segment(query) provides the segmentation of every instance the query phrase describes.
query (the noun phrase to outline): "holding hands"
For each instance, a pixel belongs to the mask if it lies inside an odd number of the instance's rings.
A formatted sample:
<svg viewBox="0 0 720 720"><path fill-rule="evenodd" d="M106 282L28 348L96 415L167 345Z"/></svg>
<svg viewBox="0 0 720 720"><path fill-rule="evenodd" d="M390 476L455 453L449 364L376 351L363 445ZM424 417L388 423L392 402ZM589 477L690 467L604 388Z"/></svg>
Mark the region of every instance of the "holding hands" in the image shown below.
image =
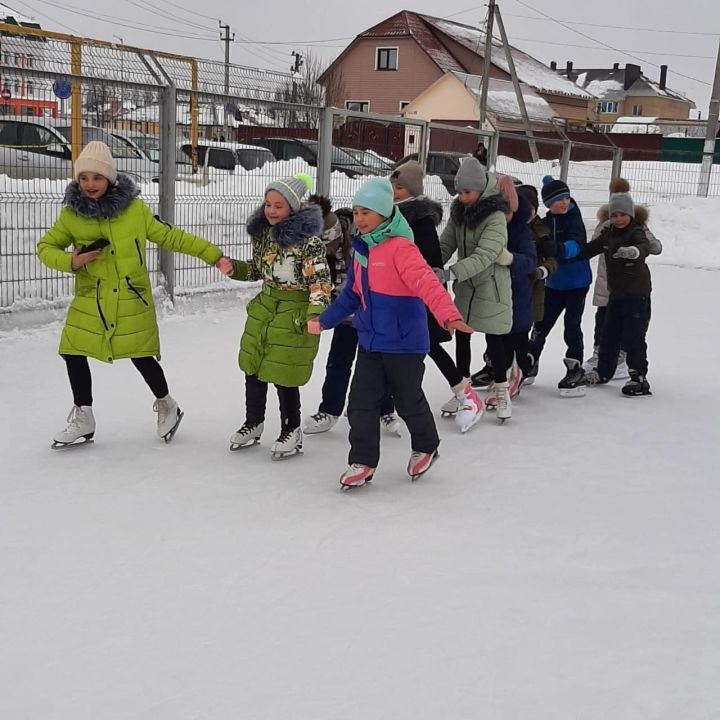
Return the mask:
<svg viewBox="0 0 720 720"><path fill-rule="evenodd" d="M635 246L629 246L627 247L620 247L612 256L613 258L618 259L622 259L635 260L640 257L640 253L639 249Z"/></svg>
<svg viewBox="0 0 720 720"><path fill-rule="evenodd" d="M215 267L223 274L230 277L234 274L234 267L231 259L227 256L223 256L215 263Z"/></svg>

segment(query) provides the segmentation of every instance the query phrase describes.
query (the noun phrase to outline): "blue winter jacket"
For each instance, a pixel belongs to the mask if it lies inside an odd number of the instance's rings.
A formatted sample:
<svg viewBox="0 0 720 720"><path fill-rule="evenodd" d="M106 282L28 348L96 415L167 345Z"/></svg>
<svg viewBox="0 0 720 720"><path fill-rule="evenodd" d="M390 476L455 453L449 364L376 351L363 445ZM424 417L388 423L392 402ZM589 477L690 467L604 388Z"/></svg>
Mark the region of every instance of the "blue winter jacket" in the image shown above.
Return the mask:
<svg viewBox="0 0 720 720"><path fill-rule="evenodd" d="M533 297L534 275L537 265L537 258L536 247L531 230L527 224L531 215L531 206L524 197L519 197L519 206L507 226L508 236L508 249L513 255L513 261L510 266L512 287L513 324L511 333L527 332L533 324Z"/></svg>
<svg viewBox="0 0 720 720"><path fill-rule="evenodd" d="M578 257L587 243L587 233L579 209L573 199L566 214L559 215L548 212L544 220L550 232L550 237L557 247L558 270L546 280L546 286L555 290L568 290L588 287L592 281L592 274L589 261Z"/></svg>

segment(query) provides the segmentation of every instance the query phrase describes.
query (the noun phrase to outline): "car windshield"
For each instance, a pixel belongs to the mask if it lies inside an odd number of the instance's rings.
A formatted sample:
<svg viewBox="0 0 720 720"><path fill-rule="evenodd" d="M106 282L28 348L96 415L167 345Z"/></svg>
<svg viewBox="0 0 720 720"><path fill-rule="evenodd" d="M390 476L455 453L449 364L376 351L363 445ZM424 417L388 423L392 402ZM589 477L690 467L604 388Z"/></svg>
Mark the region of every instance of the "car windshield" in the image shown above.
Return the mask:
<svg viewBox="0 0 720 720"><path fill-rule="evenodd" d="M384 160L378 155L373 152L350 148L344 148L343 151L349 154L364 165L369 168L383 174L389 173L392 167L391 163Z"/></svg>
<svg viewBox="0 0 720 720"><path fill-rule="evenodd" d="M338 165L354 167L360 166L361 164L358 160L345 151L336 147L332 147L332 163ZM313 140L303 140L302 143L313 150L317 155L318 149L318 142Z"/></svg>
<svg viewBox="0 0 720 720"><path fill-rule="evenodd" d="M101 141L109 146L112 156L119 159L138 159L139 155L135 148L126 140L113 135L109 132L100 128L88 127L82 127L82 143L85 147L90 141ZM69 139L72 132L70 126L58 126L56 129Z"/></svg>

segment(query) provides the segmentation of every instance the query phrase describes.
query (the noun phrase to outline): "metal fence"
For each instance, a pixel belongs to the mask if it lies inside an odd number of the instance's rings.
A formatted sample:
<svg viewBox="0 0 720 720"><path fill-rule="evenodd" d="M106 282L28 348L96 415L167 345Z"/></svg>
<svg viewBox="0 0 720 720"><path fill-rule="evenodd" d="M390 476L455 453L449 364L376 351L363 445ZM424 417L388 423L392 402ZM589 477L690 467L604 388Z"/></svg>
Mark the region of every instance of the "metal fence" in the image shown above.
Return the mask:
<svg viewBox="0 0 720 720"><path fill-rule="evenodd" d="M269 180L302 171L313 177L317 191L331 196L335 207L348 205L367 176L388 176L399 161L416 157L428 171L424 191L448 209L452 200L454 175L460 162L483 140L488 150L488 167L540 187L544 174L566 179L587 220L591 221L599 204L607 199L608 180L621 172L630 180L636 201L651 203L697 193L701 166L695 162L661 163L655 155L623 163L621 150L611 144L588 143L561 136L534 141L540 162L531 162L530 139L516 133L486 133L474 128L287 102L295 96L292 76L92 41L0 25L0 316L22 309L62 307L72 295L73 278L47 269L35 257L37 241L58 216L74 158L87 141L100 138L110 145L119 168L139 182L144 200L164 219L221 246L228 255L244 258L251 252L245 223L260 203ZM148 265L156 293L170 297L232 287L216 270L188 256L160 252L148 247ZM720 195L720 174L714 167L709 194Z"/></svg>

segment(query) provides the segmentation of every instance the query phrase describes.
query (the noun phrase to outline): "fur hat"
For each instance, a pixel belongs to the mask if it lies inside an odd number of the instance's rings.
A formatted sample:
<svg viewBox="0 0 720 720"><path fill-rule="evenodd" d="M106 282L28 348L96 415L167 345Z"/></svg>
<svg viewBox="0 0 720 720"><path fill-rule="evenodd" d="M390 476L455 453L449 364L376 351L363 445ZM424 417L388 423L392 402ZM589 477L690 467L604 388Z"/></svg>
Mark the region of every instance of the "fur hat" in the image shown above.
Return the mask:
<svg viewBox="0 0 720 720"><path fill-rule="evenodd" d="M269 183L265 190L265 197L269 191L276 191L287 201L293 213L299 210L304 196L312 187L313 183L312 179L307 174L299 173L294 176L277 179Z"/></svg>
<svg viewBox="0 0 720 720"><path fill-rule="evenodd" d="M454 186L456 191L474 191L482 193L486 189L488 179L485 167L474 157L469 157L464 160L456 174L454 181Z"/></svg>
<svg viewBox="0 0 720 720"><path fill-rule="evenodd" d="M74 174L75 180L78 180L81 173L90 172L99 174L103 176L113 185L117 182L117 170L112 155L108 146L103 141L91 141L85 147L77 158L74 165Z"/></svg>
<svg viewBox="0 0 720 720"><path fill-rule="evenodd" d="M388 218L392 215L394 206L393 193L393 189L391 184L388 179L375 178L371 178L364 183L356 194L353 199L353 207L364 207L377 213L383 217Z"/></svg>
<svg viewBox="0 0 720 720"><path fill-rule="evenodd" d="M416 161L410 160L399 166L390 176L390 181L393 185L397 183L406 189L414 197L420 197L423 193L423 186L424 172L422 166Z"/></svg>
<svg viewBox="0 0 720 720"><path fill-rule="evenodd" d="M568 185L561 180L555 179L549 175L543 176L543 186L541 190L542 199L546 207L549 208L556 202L570 197L570 191Z"/></svg>
<svg viewBox="0 0 720 720"><path fill-rule="evenodd" d="M608 206L608 210L610 217L615 213L623 213L633 218L635 217L635 211L632 199L629 193L624 192L622 193L614 193L610 195Z"/></svg>

